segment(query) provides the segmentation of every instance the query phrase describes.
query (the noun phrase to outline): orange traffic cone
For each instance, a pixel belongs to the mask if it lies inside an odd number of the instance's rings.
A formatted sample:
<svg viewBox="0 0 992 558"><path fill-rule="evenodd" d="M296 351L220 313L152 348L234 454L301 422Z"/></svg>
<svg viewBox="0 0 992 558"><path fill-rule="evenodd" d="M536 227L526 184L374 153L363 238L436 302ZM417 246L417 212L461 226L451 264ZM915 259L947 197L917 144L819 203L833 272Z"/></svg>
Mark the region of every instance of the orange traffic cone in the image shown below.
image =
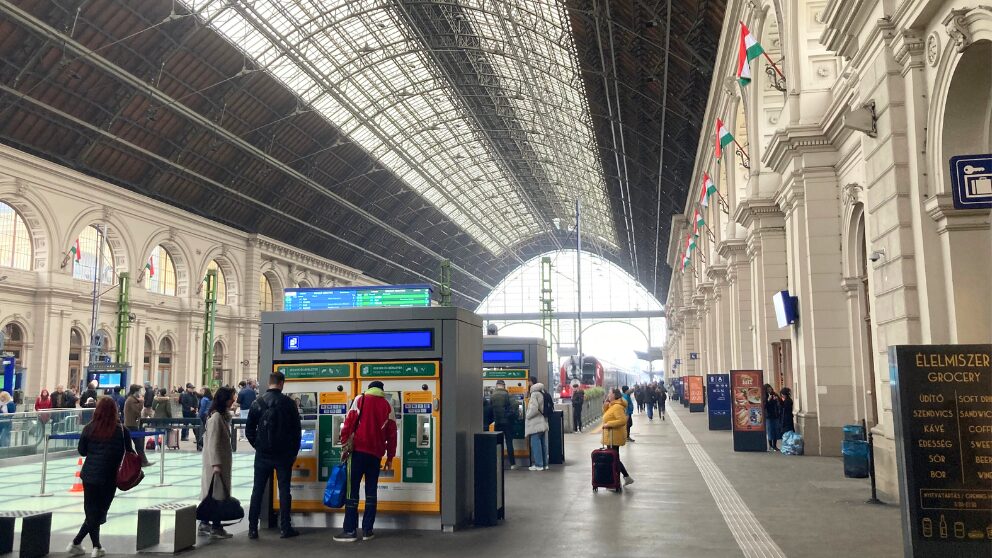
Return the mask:
<svg viewBox="0 0 992 558"><path fill-rule="evenodd" d="M75 473L75 481L69 491L70 493L74 493L83 492L83 488L81 480L81 468L83 464L83 459L81 456L77 461L77 470Z"/></svg>

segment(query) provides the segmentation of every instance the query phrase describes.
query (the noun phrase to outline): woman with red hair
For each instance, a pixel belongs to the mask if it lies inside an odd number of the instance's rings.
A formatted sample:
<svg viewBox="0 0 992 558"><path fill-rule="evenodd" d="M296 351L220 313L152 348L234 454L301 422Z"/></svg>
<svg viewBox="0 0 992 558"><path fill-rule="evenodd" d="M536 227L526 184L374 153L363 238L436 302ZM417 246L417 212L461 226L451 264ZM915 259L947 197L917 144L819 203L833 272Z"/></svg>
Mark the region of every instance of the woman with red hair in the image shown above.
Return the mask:
<svg viewBox="0 0 992 558"><path fill-rule="evenodd" d="M108 397L99 397L92 418L82 431L77 450L85 459L80 475L84 491L84 507L85 519L78 533L67 548L67 552L73 557L86 553L80 544L88 534L93 544L92 558L100 558L106 554L100 543L100 525L106 522L106 516L115 495L117 473L126 451L135 452L130 436L120 423L117 405L114 400Z"/></svg>

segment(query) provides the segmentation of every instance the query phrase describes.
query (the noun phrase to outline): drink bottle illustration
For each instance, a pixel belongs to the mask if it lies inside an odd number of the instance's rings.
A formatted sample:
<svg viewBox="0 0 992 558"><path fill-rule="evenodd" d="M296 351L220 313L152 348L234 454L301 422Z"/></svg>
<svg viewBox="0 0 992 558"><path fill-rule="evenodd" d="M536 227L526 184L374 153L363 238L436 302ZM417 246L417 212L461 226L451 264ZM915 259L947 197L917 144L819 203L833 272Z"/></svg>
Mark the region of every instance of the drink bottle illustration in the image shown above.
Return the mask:
<svg viewBox="0 0 992 558"><path fill-rule="evenodd" d="M924 518L922 521L922 532L924 537L929 538L933 536L932 524L932 520L929 518Z"/></svg>
<svg viewBox="0 0 992 558"><path fill-rule="evenodd" d="M941 515L939 522L939 530L940 538L948 538L948 527L944 515Z"/></svg>

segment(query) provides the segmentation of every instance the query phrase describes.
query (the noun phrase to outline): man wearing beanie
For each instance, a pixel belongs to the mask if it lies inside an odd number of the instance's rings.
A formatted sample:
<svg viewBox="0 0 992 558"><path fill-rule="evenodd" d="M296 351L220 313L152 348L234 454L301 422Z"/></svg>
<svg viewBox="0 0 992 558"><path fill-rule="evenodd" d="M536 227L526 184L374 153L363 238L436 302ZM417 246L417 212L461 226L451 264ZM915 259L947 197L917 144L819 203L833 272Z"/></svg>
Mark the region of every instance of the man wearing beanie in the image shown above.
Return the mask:
<svg viewBox="0 0 992 558"><path fill-rule="evenodd" d="M383 382L373 381L366 392L355 399L342 427L340 437L343 448L342 459L348 463L349 480L345 496L345 515L343 531L333 538L339 542L353 542L358 540L358 491L363 478L365 482L365 508L362 521L363 540L370 540L374 537L373 528L376 512L378 479L380 469L391 471L397 443L397 430L393 415L392 404L385 398ZM386 459L383 464L382 459L385 453Z"/></svg>

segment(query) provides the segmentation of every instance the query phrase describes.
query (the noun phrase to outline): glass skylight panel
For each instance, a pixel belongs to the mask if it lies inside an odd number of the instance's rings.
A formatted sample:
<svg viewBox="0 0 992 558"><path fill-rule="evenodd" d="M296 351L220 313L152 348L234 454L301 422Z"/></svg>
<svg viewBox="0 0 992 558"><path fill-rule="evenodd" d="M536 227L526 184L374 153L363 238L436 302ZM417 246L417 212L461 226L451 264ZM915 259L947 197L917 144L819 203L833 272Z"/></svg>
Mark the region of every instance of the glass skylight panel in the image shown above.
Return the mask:
<svg viewBox="0 0 992 558"><path fill-rule="evenodd" d="M218 1L190 5L209 24L284 83L312 107L464 229L490 251L497 254L546 230L551 217L569 217L576 194L582 194L588 232L615 246L616 238L603 175L565 11L559 0L461 0L456 4L481 44L476 55L482 53L496 73L492 95L511 106L517 125L481 133L462 101L403 18L401 5L383 0L339 0L335 3L306 0L246 0L227 2ZM527 166L540 166L548 183L526 184L511 176L490 138L500 141L525 141L536 157ZM555 215L535 215L532 201L549 200Z"/></svg>

